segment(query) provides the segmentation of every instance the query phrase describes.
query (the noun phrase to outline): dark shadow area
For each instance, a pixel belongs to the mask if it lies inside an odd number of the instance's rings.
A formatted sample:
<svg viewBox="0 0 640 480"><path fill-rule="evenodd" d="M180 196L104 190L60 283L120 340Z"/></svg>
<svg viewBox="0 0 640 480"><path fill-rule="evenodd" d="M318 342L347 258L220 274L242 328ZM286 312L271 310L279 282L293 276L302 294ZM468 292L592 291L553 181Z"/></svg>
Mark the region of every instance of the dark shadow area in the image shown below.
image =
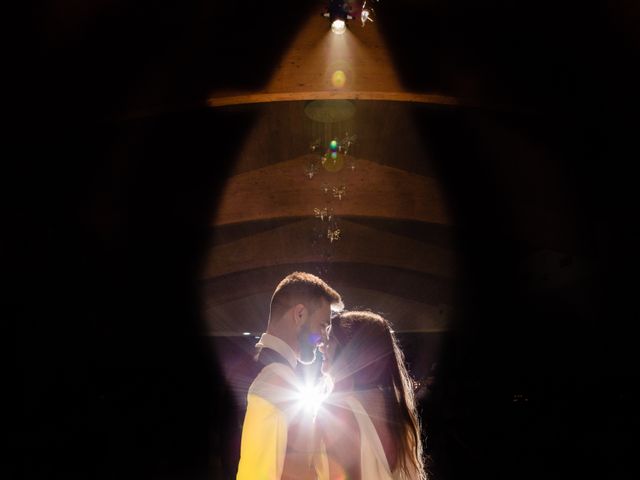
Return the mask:
<svg viewBox="0 0 640 480"><path fill-rule="evenodd" d="M612 15L621 15L624 8L607 8L608 2L595 2L585 5L574 2L507 2L496 0L477 2L470 0L433 0L425 1L401 0L377 5L379 23L404 87L410 91L435 91L468 98L483 99L489 104L538 108L588 97L594 102L593 92L586 88L585 77L596 85L606 79L607 75L599 66L607 60Z"/></svg>
<svg viewBox="0 0 640 480"><path fill-rule="evenodd" d="M245 115L220 117L215 111L201 111L183 115L170 115L115 125L90 118L81 119L62 117L42 132L30 163L19 166L25 170L14 187L10 234L4 248L8 306L15 315L16 350L23 381L20 432L21 462L26 478L212 478L212 452L224 439L226 412L233 409L226 388L211 357L210 346L203 340L198 281L209 242L209 224L228 164L252 119ZM212 160L210 142L218 143Z"/></svg>
<svg viewBox="0 0 640 480"><path fill-rule="evenodd" d="M454 240L461 262L454 303L462 308L455 316L459 329L446 336L434 391L424 411L434 478L623 478L632 478L632 433L640 418L628 401L638 398L637 356L633 347L637 326L627 312L633 312L633 275L638 263L629 257L634 248L629 220L637 207L623 149L637 152L626 119L626 105L609 105L593 118L588 105L576 102L531 116L473 110L438 113L427 107L416 109L415 118L429 147L459 229Z"/></svg>

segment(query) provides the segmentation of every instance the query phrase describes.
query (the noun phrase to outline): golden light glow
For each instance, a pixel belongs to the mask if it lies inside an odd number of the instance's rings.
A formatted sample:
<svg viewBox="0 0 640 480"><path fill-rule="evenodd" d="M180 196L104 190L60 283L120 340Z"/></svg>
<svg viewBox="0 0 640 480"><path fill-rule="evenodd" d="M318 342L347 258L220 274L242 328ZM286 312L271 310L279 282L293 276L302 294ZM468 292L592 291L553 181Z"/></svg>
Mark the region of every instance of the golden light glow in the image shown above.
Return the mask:
<svg viewBox="0 0 640 480"><path fill-rule="evenodd" d="M336 88L340 89L344 87L346 82L346 76L343 70L336 70L332 75L331 81L333 86Z"/></svg>
<svg viewBox="0 0 640 480"><path fill-rule="evenodd" d="M327 24L327 18L320 15L310 15L277 65L268 84L259 91L229 93L214 92L208 103L213 106L282 101L325 99L353 99L406 101L452 105L460 103L456 98L406 91L396 73L391 58L376 24L369 22L368 28L361 28L357 19L340 36L332 33ZM341 76L339 69L344 75L344 85Z"/></svg>
<svg viewBox="0 0 640 480"><path fill-rule="evenodd" d="M332 90L350 90L353 86L353 45L356 41L352 33L347 30L344 34L338 36L330 34L324 37L322 49L325 57L323 61L325 68L325 88Z"/></svg>

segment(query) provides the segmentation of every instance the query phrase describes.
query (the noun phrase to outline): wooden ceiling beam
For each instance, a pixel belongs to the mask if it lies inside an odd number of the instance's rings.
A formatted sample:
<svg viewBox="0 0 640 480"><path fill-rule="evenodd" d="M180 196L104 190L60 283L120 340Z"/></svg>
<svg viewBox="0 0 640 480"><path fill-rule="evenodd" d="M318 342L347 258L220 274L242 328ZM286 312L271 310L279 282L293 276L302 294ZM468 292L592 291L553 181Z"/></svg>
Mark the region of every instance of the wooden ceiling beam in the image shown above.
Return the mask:
<svg viewBox="0 0 640 480"><path fill-rule="evenodd" d="M312 216L315 208L331 207L337 216L380 217L448 225L452 223L443 194L436 179L411 173L400 169L382 165L362 159L356 159L356 169L352 172L346 167L339 173L328 172L322 168L311 180L305 176L304 169L312 159L310 154L301 157L237 175L228 179L213 225L221 225L275 218ZM342 200L334 199L330 193L323 193L322 185L345 186L345 194Z"/></svg>
<svg viewBox="0 0 640 480"><path fill-rule="evenodd" d="M451 250L341 219L338 224L341 231L341 238L332 244L324 236L314 241L314 235L323 234L326 230L326 222L311 218L309 219L289 224L230 242L213 246L203 274L203 279L221 276L236 272L273 266L286 263L305 263L324 262L328 253L332 263L346 262L388 266L408 270L413 270L427 274L450 279L456 276L455 255Z"/></svg>
<svg viewBox="0 0 640 480"><path fill-rule="evenodd" d="M356 91L349 91L322 90L318 91L280 92L249 92L224 95L218 94L208 98L207 103L208 107L218 107L236 105L275 102L322 100L363 100L408 102L443 106L462 107L481 107L479 103L469 99L464 99L447 95L400 91L372 91L368 90Z"/></svg>

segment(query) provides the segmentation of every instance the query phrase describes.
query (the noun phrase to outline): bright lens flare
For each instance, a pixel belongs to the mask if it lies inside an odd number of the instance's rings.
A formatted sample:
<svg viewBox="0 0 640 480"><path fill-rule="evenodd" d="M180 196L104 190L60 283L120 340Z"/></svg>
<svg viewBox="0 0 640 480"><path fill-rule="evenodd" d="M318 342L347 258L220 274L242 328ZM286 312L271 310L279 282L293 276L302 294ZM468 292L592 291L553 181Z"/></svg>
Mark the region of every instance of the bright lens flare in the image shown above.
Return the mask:
<svg viewBox="0 0 640 480"><path fill-rule="evenodd" d="M335 19L331 25L331 29L334 34L340 35L344 33L346 29L346 25L344 21L340 19Z"/></svg>
<svg viewBox="0 0 640 480"><path fill-rule="evenodd" d="M324 387L320 384L315 385L308 384L300 386L298 390L296 398L299 408L308 414L316 415L327 395Z"/></svg>

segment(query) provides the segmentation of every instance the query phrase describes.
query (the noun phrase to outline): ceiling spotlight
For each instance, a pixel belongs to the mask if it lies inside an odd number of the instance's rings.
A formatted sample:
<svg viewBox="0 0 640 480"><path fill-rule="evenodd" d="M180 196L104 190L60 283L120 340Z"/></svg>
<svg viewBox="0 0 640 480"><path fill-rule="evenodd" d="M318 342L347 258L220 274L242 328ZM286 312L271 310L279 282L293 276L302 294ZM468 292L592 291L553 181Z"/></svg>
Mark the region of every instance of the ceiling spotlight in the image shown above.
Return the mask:
<svg viewBox="0 0 640 480"><path fill-rule="evenodd" d="M346 29L346 21L354 18L350 14L352 9L351 5L343 0L329 0L328 4L323 15L330 19L332 32L339 35L343 34Z"/></svg>
<svg viewBox="0 0 640 480"><path fill-rule="evenodd" d="M331 25L331 29L334 34L340 35L344 33L346 29L346 25L344 20L340 19L337 19L333 21Z"/></svg>

